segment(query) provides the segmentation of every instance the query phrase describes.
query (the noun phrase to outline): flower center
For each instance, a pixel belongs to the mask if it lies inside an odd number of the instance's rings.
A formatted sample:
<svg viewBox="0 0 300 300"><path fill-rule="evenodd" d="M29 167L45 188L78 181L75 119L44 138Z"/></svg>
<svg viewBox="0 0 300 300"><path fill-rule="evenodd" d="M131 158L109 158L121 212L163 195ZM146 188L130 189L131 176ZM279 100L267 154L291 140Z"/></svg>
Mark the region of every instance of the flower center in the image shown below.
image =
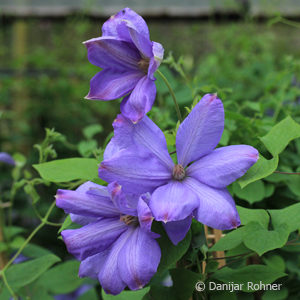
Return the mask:
<svg viewBox="0 0 300 300"><path fill-rule="evenodd" d="M138 66L140 70L146 74L148 73L149 63L149 59L145 58L143 58L138 62Z"/></svg>
<svg viewBox="0 0 300 300"><path fill-rule="evenodd" d="M120 220L124 222L127 226L132 225L136 225L134 226L138 225L138 218L134 216L128 215L121 215L120 218Z"/></svg>
<svg viewBox="0 0 300 300"><path fill-rule="evenodd" d="M180 181L184 179L186 174L185 173L184 167L180 164L178 164L174 166L173 171L173 178Z"/></svg>

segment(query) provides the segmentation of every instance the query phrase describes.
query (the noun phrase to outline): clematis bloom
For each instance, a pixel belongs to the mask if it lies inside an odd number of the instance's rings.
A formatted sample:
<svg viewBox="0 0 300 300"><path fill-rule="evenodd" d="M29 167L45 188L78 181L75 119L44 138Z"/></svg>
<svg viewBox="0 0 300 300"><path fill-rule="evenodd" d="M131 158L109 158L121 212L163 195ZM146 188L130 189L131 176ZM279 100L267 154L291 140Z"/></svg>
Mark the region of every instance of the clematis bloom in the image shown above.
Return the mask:
<svg viewBox="0 0 300 300"><path fill-rule="evenodd" d="M154 73L159 66L163 58L164 49L161 44L151 41L147 25L143 18L129 8L125 8L116 14L110 17L104 24L102 28L102 37L94 38L84 42L88 51L88 58L91 63L103 69L91 79L90 86L90 90L86 98L94 100L113 100L125 96L121 104L121 112L128 118L134 122L138 122L151 108L155 100L156 92Z"/></svg>
<svg viewBox="0 0 300 300"><path fill-rule="evenodd" d="M72 221L81 225L79 229L64 230L61 234L69 252L81 261L79 272L80 277L87 276L98 280L106 293L118 294L127 286L133 290L142 288L156 272L161 256L160 248L155 239L159 236L151 231L151 225L153 218L147 204L149 195L145 194L138 198L133 195L124 195L120 185L114 182L107 187L101 186L91 182L86 182L75 191L65 190L57 190L56 205L71 215Z"/></svg>
<svg viewBox="0 0 300 300"><path fill-rule="evenodd" d="M156 220L166 223L165 228L171 240L176 244L184 237L190 226L193 216L202 223L214 228L224 230L240 226L240 219L234 201L226 187L246 172L258 160L258 151L253 147L246 145L234 145L215 149L220 140L224 127L224 109L221 101L215 94L207 94L199 102L178 128L176 139L177 164L174 163L168 152L165 138L163 132L146 116L137 124L133 124L123 116L119 115L113 124L114 128L114 135L105 152L104 159L99 168L99 177L108 182L117 181L122 185L124 192L152 193L149 206Z"/></svg>
<svg viewBox="0 0 300 300"><path fill-rule="evenodd" d="M15 166L15 162L13 158L7 153L5 152L0 152L0 162L3 162L9 164L13 166Z"/></svg>

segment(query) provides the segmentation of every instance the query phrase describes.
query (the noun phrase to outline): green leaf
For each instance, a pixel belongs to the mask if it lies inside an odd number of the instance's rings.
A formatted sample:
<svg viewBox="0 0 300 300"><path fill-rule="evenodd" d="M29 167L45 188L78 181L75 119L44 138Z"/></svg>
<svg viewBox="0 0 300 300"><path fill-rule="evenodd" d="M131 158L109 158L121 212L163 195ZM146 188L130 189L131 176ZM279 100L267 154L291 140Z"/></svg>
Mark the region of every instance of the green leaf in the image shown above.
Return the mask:
<svg viewBox="0 0 300 300"><path fill-rule="evenodd" d="M39 278L38 283L41 286L45 287L49 291L55 294L63 294L71 292L75 290L82 284L84 280L78 277L78 273L80 262L72 260L57 265L46 272Z"/></svg>
<svg viewBox="0 0 300 300"><path fill-rule="evenodd" d="M176 299L185 299L189 300L192 295L195 288L195 284L200 280L202 279L202 275L185 269L180 269L178 268L170 270L170 272L173 282L172 290L174 295L176 295Z"/></svg>
<svg viewBox="0 0 300 300"><path fill-rule="evenodd" d="M185 269L178 268L170 270L173 283L172 287L166 287L161 285L153 286L152 285L149 293L150 299L163 300L189 300L191 297L195 288L195 284L202 279L202 275Z"/></svg>
<svg viewBox="0 0 300 300"><path fill-rule="evenodd" d="M3 229L5 237L10 239L16 235L21 234L19 233L24 233L26 231L25 228L20 227L16 226L11 226L9 227L4 227Z"/></svg>
<svg viewBox="0 0 300 300"><path fill-rule="evenodd" d="M7 280L13 289L22 287L32 282L42 275L42 274L54 264L61 259L52 254L48 254L50 255L43 256L39 258L11 266L7 269L6 274Z"/></svg>
<svg viewBox="0 0 300 300"><path fill-rule="evenodd" d="M95 149L97 149L98 144L97 143L95 140L90 140L86 141L81 141L78 145L78 150L80 154L84 157L88 157L91 156L91 155Z"/></svg>
<svg viewBox="0 0 300 300"><path fill-rule="evenodd" d="M169 239L161 225L162 224L156 223L157 226L153 226L153 230L161 235L161 237L157 240L160 246L162 254L161 253L161 258L160 262L156 276L171 268L186 252L188 250L191 240L191 232L189 231L185 238L179 243L175 246Z"/></svg>
<svg viewBox="0 0 300 300"><path fill-rule="evenodd" d="M249 209L239 206L237 206L237 208L241 221L241 225L245 225L251 222L256 222L260 223L263 227L267 228L267 227L269 223L269 216L266 210L260 209Z"/></svg>
<svg viewBox="0 0 300 300"><path fill-rule="evenodd" d="M238 196L241 199L245 200L251 204L258 202L264 199L265 194L265 190L264 183L260 180L259 180L248 185L242 189L241 188L237 183L233 183L233 190L234 194Z"/></svg>
<svg viewBox="0 0 300 300"><path fill-rule="evenodd" d="M288 187L296 196L300 197L300 176L298 175L288 175L289 177L286 183ZM300 200L299 198L298 200Z"/></svg>
<svg viewBox="0 0 300 300"><path fill-rule="evenodd" d="M273 269L274 268L263 265L251 265L237 269L233 269L226 267L219 270L212 275L212 278L219 280L225 283L233 282L236 284L242 284L242 290L246 292L253 292L256 290L251 289L252 285L249 289L248 283L259 284L262 282L262 284L269 284L273 282L279 278L286 276L287 274Z"/></svg>
<svg viewBox="0 0 300 300"><path fill-rule="evenodd" d="M98 164L97 160L89 158L72 158L66 159L56 160L40 164L32 165L39 173L42 178L49 181L54 182L67 182L80 179L87 180L92 180L98 177Z"/></svg>
<svg viewBox="0 0 300 300"><path fill-rule="evenodd" d="M271 290L265 291L265 292L262 297L262 300L284 300L289 299L288 297L288 293L289 293L287 288L282 288L284 289L276 290Z"/></svg>
<svg viewBox="0 0 300 300"><path fill-rule="evenodd" d="M38 202L40 198L40 197L36 190L32 184L26 184L24 188L25 193L28 195L32 198L32 203L34 204Z"/></svg>
<svg viewBox="0 0 300 300"><path fill-rule="evenodd" d="M37 300L54 300L54 297L49 294L47 290L43 287L38 285L34 282L30 284L23 288L19 291L18 292L20 295L24 297L24 299Z"/></svg>
<svg viewBox="0 0 300 300"><path fill-rule="evenodd" d="M284 246L288 239L289 233L288 226L285 224L281 224L281 226L275 230L270 231L265 228L260 224L256 222L253 222L246 225L243 234L243 241L246 246L250 249L254 251L260 256L269 251L275 249L280 248Z"/></svg>
<svg viewBox="0 0 300 300"><path fill-rule="evenodd" d="M98 133L102 132L103 131L103 127L99 124L93 124L91 125L90 125L84 128L83 131L84 136L88 139L90 139L95 135Z"/></svg>
<svg viewBox="0 0 300 300"><path fill-rule="evenodd" d="M3 283L3 286L0 286L0 300L5 300L10 299L11 295L9 291L4 285Z"/></svg>
<svg viewBox="0 0 300 300"><path fill-rule="evenodd" d="M226 129L224 129L221 139L219 143L219 144L223 146L227 146L230 138L230 131Z"/></svg>
<svg viewBox="0 0 300 300"><path fill-rule="evenodd" d="M269 222L269 217L268 213L264 210L260 209L249 209L238 206L237 205L237 209L241 220L241 225L247 225L236 229L229 232L217 242L214 246L209 249L209 251L223 251L232 249L236 247L240 244L244 242L245 239L247 239L244 234L248 224L252 224L254 221L259 227L267 229Z"/></svg>
<svg viewBox="0 0 300 300"><path fill-rule="evenodd" d="M249 184L258 180L266 177L273 173L276 169L278 165L279 158L276 156L273 158L269 160L265 159L262 155L260 155L258 161L249 169L245 175L238 180L238 182L242 188L246 187Z"/></svg>
<svg viewBox="0 0 300 300"><path fill-rule="evenodd" d="M210 297L208 298L211 300L236 300L237 298L236 294L232 292L228 291L211 291L209 294ZM243 300L247 300L248 299L243 297ZM250 299L252 300L251 297Z"/></svg>
<svg viewBox="0 0 300 300"><path fill-rule="evenodd" d="M265 184L265 198L267 198L273 195L273 194L275 190L275 185L271 184L267 184L269 183Z"/></svg>
<svg viewBox="0 0 300 300"><path fill-rule="evenodd" d="M64 221L58 232L59 233L60 233L67 228L72 224L72 221L70 215L67 215L67 216Z"/></svg>
<svg viewBox="0 0 300 300"><path fill-rule="evenodd" d="M292 205L283 209L272 210L268 210L271 216L272 222L274 228L280 228L281 224L284 223L288 225L289 232L292 232L298 229L300 229L300 217L299 219L300 213L300 203L299 203Z"/></svg>
<svg viewBox="0 0 300 300"><path fill-rule="evenodd" d="M277 255L273 255L267 258L265 256L263 259L264 263L270 267L272 267L277 270L284 272L285 270L285 262L283 258L281 256Z"/></svg>
<svg viewBox="0 0 300 300"><path fill-rule="evenodd" d="M103 300L140 300L148 293L149 289L150 288L145 288L140 290L134 291L124 291L118 295L115 295L117 296L106 294L102 289L102 296Z"/></svg>
<svg viewBox="0 0 300 300"><path fill-rule="evenodd" d="M34 258L44 256L52 253L47 249L43 248L40 246L33 244L27 244L23 251L22 252L23 255L27 257L31 257Z"/></svg>
<svg viewBox="0 0 300 300"><path fill-rule="evenodd" d="M243 242L243 233L245 229L245 227L241 227L239 228L234 230L228 233L223 237L209 249L210 252L215 251L223 251L232 249L236 247Z"/></svg>
<svg viewBox="0 0 300 300"><path fill-rule="evenodd" d="M99 299L97 294L95 290L96 289L92 289L86 292L76 299L77 300L97 300Z"/></svg>
<svg viewBox="0 0 300 300"><path fill-rule="evenodd" d="M174 146L176 142L176 135L173 135L175 134L169 131L168 131L164 133L166 140L168 146Z"/></svg>
<svg viewBox="0 0 300 300"><path fill-rule="evenodd" d="M292 140L300 137L300 125L293 120L290 116L288 116L272 128L268 134L263 137L260 138L270 153L275 157L281 153Z"/></svg>

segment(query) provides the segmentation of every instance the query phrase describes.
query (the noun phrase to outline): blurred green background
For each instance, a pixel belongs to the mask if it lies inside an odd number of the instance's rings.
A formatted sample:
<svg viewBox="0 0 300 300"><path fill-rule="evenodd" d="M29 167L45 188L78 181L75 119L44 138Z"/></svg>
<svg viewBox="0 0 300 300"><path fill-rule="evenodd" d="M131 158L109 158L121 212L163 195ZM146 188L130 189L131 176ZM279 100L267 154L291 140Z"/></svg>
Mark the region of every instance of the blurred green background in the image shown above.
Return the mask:
<svg viewBox="0 0 300 300"><path fill-rule="evenodd" d="M104 102L83 100L88 91L90 78L99 70L88 62L83 41L101 35L101 25L105 19L77 15L64 18L26 18L26 19L2 17L0 36L0 109L1 113L0 132L0 150L12 153L16 151L22 152L28 157L32 157L32 145L42 140L44 136L44 127L54 128L59 132L67 136L70 142L76 143L83 138L82 129L90 124L100 123L105 129L96 137L100 140L104 138L111 129L111 124L119 109L118 101ZM283 24L268 25L267 20L240 17L236 19L229 17L212 17L207 19L199 18L186 19L176 18L147 18L152 40L162 43L165 49L165 58L171 50L176 60L183 55L184 68L190 79L196 74L198 87L214 84L217 88L230 88L230 98L239 102L242 106L243 100L262 101L271 75L286 69L290 60L298 60L300 53L299 29ZM178 90L181 106L189 105L192 97L185 88ZM173 72L174 79L182 80ZM158 93L162 92L158 85Z"/></svg>

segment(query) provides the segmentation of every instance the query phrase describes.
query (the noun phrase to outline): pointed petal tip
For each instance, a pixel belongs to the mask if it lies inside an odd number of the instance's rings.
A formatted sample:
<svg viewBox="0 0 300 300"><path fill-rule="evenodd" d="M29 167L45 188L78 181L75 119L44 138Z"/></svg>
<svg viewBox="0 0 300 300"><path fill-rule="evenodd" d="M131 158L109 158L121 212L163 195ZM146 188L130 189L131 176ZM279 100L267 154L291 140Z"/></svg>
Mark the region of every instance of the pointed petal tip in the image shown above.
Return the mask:
<svg viewBox="0 0 300 300"><path fill-rule="evenodd" d="M55 196L55 200L56 199L60 197L61 199L66 192L64 190L60 189L58 189Z"/></svg>
<svg viewBox="0 0 300 300"><path fill-rule="evenodd" d="M113 198L114 197L120 193L122 189L122 186L115 182L112 184L111 194Z"/></svg>
<svg viewBox="0 0 300 300"><path fill-rule="evenodd" d="M212 93L214 94L210 94L210 96L209 103L210 103L216 100L216 99L220 99L217 97L217 93Z"/></svg>
<svg viewBox="0 0 300 300"><path fill-rule="evenodd" d="M99 165L99 171L102 170L106 170L107 168L104 163L105 162L101 162Z"/></svg>

